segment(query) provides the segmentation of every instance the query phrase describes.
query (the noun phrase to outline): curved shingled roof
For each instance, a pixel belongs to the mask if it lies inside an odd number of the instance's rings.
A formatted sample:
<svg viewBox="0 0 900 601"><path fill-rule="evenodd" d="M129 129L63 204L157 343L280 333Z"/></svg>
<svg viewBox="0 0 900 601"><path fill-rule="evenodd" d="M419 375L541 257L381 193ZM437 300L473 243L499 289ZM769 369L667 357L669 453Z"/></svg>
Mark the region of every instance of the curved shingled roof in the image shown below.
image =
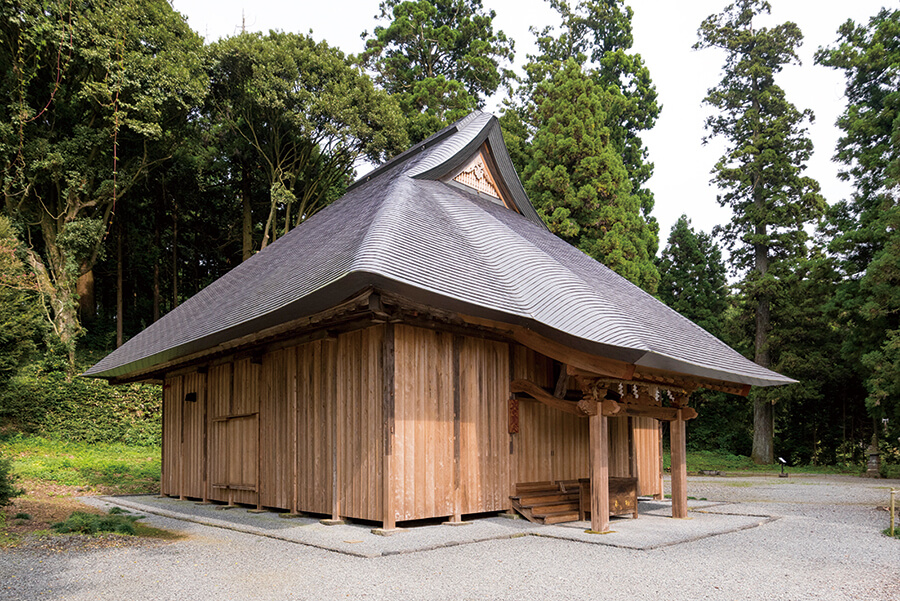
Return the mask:
<svg viewBox="0 0 900 601"><path fill-rule="evenodd" d="M794 382L752 362L603 265L549 233L531 206L508 158L496 118L477 111L358 180L343 197L182 304L88 370L84 375L105 378L124 377L260 330L325 310L371 287L442 308L527 327L585 351L642 366L735 383L767 386ZM487 142L514 211L440 179L472 157Z"/></svg>

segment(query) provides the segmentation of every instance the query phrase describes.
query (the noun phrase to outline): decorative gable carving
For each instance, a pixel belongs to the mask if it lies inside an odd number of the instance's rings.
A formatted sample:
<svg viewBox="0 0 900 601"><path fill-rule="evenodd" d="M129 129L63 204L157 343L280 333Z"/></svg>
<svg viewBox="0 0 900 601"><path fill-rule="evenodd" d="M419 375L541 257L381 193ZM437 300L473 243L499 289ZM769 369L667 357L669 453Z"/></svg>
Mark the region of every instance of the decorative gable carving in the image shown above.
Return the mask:
<svg viewBox="0 0 900 601"><path fill-rule="evenodd" d="M499 193L489 170L486 166L482 155L479 152L473 159L454 179L454 181L497 199L502 199Z"/></svg>

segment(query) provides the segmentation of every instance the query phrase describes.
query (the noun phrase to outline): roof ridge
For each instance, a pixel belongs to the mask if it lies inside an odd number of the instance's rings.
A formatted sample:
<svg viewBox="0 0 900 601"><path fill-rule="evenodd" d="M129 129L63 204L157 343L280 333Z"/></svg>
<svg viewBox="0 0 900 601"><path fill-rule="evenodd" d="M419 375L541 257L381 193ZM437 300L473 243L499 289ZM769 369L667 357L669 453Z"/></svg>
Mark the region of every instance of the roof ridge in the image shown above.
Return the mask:
<svg viewBox="0 0 900 601"><path fill-rule="evenodd" d="M487 113L477 109L472 111L464 117L445 127L373 169L350 184L347 189L348 191L399 166L415 156L423 152L433 150L435 144L439 144L453 135L460 132L476 118Z"/></svg>

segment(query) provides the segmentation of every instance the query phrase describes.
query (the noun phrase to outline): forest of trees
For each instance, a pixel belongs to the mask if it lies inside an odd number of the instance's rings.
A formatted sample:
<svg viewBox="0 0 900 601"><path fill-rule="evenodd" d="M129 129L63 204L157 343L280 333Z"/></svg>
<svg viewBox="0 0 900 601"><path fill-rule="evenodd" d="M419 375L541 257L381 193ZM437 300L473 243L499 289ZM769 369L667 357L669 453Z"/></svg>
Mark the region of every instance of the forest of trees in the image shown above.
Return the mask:
<svg viewBox="0 0 900 601"><path fill-rule="evenodd" d="M781 455L794 463L857 463L876 434L886 460L900 463L900 10L883 9L865 22L846 21L808 67L838 69L846 79L846 99L834 161L854 191L849 199L823 199L817 182L804 173L813 149L807 131L812 112L794 105L777 82L784 66L795 64L803 34L794 22L761 28L758 18L772 10L765 0L737 0L697 25L696 49L714 48L723 54L722 79L707 92L706 137L724 142L724 154L709 170L719 201L733 216L709 233L695 230L686 214L665 234L653 216L655 197L648 184L654 168L641 137L655 125L662 104L645 61L633 50L632 11L623 0L547 0L559 19L555 25L533 30L537 54L520 57L480 0L382 0L360 56L348 56L327 42L294 32L248 33L206 43L165 0L79 0L69 3L5 0L0 8L0 189L0 421L9 417L15 379L56 370L71 376L336 199L353 180L361 160L376 165L504 93L501 121L508 148L530 198L551 231L666 303L760 364L800 381L796 385L752 391L750 399L701 390L695 397L701 417L691 424L690 445L747 455L764 464Z"/></svg>

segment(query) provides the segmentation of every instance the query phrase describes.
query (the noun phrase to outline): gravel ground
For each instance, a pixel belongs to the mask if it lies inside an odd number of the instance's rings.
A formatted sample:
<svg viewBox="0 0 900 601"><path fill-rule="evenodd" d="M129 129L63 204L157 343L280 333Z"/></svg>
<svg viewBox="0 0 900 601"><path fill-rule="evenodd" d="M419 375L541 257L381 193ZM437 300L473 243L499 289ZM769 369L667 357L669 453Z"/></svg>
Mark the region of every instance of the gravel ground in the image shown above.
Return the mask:
<svg viewBox="0 0 900 601"><path fill-rule="evenodd" d="M698 523L711 514L776 516L758 526L660 547L640 550L561 539L533 536L500 539L391 556L362 558L272 538L153 515L146 517L147 524L183 533L184 538L173 542L144 542L128 546L30 544L0 553L0 599L132 600L367 599L618 599L655 598L670 600L728 599L743 600L900 600L900 542L879 534L887 524L887 513L875 507L887 504L889 486L900 488L900 482L832 476L788 477L688 478L689 495L709 501L695 504L691 514ZM416 537L414 530L397 536Z"/></svg>

